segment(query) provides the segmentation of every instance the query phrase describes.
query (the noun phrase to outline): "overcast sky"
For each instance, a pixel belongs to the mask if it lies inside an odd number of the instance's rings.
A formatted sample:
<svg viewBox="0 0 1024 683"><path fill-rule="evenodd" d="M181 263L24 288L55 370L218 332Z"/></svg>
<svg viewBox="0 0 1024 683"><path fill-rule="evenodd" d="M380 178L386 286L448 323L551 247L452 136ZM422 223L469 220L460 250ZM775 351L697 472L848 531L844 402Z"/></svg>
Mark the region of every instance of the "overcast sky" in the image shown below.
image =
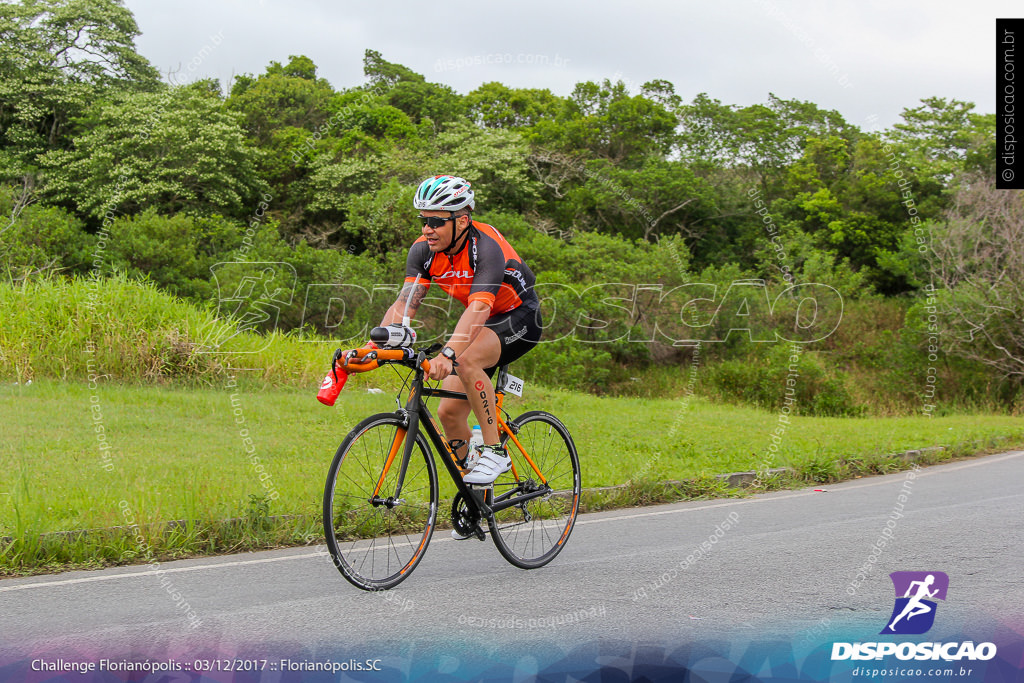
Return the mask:
<svg viewBox="0 0 1024 683"><path fill-rule="evenodd" d="M635 89L654 78L670 80L686 102L702 91L727 104L746 105L765 101L770 92L787 99L809 100L824 108L838 110L849 121L866 129L891 126L904 108L916 106L922 97L943 96L975 102L979 112L994 112L994 18L1024 15L1019 1L840 0L831 2L784 0L739 0L707 1L639 0L629 3L519 0L515 3L419 2L331 2L327 0L126 0L140 27L137 49L163 72L180 68L181 80L216 76L225 87L234 74L262 73L270 61L288 62L289 55L307 55L336 89L363 83L362 58L367 47L463 94L490 80L516 87L546 88L566 96L578 81L619 78Z"/></svg>

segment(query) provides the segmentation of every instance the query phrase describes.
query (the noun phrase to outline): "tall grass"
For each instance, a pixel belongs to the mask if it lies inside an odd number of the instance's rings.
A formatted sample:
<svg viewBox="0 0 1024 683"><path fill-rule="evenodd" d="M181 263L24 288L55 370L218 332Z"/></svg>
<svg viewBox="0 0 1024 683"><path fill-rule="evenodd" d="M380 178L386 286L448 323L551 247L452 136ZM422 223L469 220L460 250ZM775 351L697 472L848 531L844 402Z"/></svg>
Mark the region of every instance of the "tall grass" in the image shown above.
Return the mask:
<svg viewBox="0 0 1024 683"><path fill-rule="evenodd" d="M223 382L229 375L270 385L309 385L319 381L329 366L331 344L319 338L305 340L297 333L263 335L237 331L237 325L218 318L215 311L201 308L159 290L155 285L118 275L100 280L78 277L71 279L55 278L31 280L17 286L0 282L0 310L4 311L0 328L0 378L21 383L41 377L86 380L100 376L105 382L212 385Z"/></svg>

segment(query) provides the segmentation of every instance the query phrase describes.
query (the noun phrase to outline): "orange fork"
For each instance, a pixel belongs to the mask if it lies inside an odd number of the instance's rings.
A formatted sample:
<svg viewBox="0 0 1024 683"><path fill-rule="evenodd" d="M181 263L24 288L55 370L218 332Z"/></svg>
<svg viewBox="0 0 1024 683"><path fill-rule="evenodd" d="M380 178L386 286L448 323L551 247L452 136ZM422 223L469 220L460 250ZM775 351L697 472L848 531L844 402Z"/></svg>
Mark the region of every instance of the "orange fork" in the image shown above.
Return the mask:
<svg viewBox="0 0 1024 683"><path fill-rule="evenodd" d="M406 429L400 427L396 433L393 443L392 443L388 457L373 493L373 497L378 496L390 467L404 440L406 433Z"/></svg>

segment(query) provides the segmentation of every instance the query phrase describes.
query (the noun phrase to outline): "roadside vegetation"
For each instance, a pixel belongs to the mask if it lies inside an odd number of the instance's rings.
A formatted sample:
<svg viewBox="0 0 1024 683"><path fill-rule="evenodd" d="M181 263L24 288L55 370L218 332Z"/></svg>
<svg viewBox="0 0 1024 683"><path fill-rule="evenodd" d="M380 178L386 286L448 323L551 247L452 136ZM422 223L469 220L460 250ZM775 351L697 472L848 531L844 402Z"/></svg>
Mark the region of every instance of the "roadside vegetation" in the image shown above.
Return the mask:
<svg viewBox="0 0 1024 683"><path fill-rule="evenodd" d="M346 432L367 414L395 409L394 392L369 393L381 371L351 380L332 409L315 402L315 387L220 386L202 387L132 385L46 379L0 389L0 412L6 417L0 457L6 465L1 478L0 535L0 574L10 575L69 566L95 566L146 561L148 551L158 559L322 542L321 500L328 464ZM1024 443L1024 428L1017 417L983 414L941 417L847 418L794 417L776 456L767 451L779 415L764 410L692 399L682 406L679 400L591 396L528 384L525 398L508 397L511 415L539 407L557 414L571 429L580 451L585 511L698 498L745 495L751 491L828 482L907 468L909 463L885 455L928 446L945 446L946 450L929 456L933 462ZM796 471L783 479L765 477L754 490L730 489L713 475L787 466ZM244 428L260 460L255 468L241 432ZM104 426L105 442L97 440L96 424Z"/></svg>
<svg viewBox="0 0 1024 683"><path fill-rule="evenodd" d="M349 427L370 411L388 408L401 380L389 370L352 378L337 408L328 411L312 399L335 347L358 347L395 297L408 246L418 235L409 199L419 181L437 172L470 179L479 203L473 219L496 226L537 274L546 340L513 368L530 388L520 407L543 407L566 419L581 449L587 510L717 495L744 495L714 477L724 472L792 467L790 475L758 478L762 488L834 481L907 466L887 453L938 446L925 460L947 459L1020 443L1024 393L1024 203L1021 192L995 190L995 116L978 114L972 103L936 96L908 104L897 124L867 131L838 112L768 93L763 104L734 106L702 93L684 99L670 82L581 82L567 95L491 82L462 94L367 49L360 83L330 84L307 56L293 55L229 82L163 78L135 48L135 19L119 0L0 2L0 416L0 574L118 563L318 541L318 503L329 458ZM416 323L421 342L445 339L461 311L433 287ZM258 447L265 471L255 471L241 451L245 437Z"/></svg>

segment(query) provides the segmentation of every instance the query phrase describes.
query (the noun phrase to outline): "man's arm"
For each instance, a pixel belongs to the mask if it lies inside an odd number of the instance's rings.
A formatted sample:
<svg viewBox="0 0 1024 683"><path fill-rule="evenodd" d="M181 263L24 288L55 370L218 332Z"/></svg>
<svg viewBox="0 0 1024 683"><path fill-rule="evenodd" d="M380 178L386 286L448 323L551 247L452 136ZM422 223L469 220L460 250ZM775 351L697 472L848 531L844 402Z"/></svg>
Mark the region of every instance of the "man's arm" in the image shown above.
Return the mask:
<svg viewBox="0 0 1024 683"><path fill-rule="evenodd" d="M501 248L495 240L489 238L480 240L477 246L479 254L469 294L469 302L447 344L455 352L457 357L470 346L480 333L492 312L492 306L505 276L505 260Z"/></svg>
<svg viewBox="0 0 1024 683"><path fill-rule="evenodd" d="M414 317L427 291L429 283L423 280L405 284L396 300L384 315L380 326L385 326L395 323L401 323L406 312L410 318Z"/></svg>
<svg viewBox="0 0 1024 683"><path fill-rule="evenodd" d="M446 344L453 349L457 357L469 347L479 334L490 315L491 311L490 305L483 301L475 300L470 302L460 318L454 331Z"/></svg>

